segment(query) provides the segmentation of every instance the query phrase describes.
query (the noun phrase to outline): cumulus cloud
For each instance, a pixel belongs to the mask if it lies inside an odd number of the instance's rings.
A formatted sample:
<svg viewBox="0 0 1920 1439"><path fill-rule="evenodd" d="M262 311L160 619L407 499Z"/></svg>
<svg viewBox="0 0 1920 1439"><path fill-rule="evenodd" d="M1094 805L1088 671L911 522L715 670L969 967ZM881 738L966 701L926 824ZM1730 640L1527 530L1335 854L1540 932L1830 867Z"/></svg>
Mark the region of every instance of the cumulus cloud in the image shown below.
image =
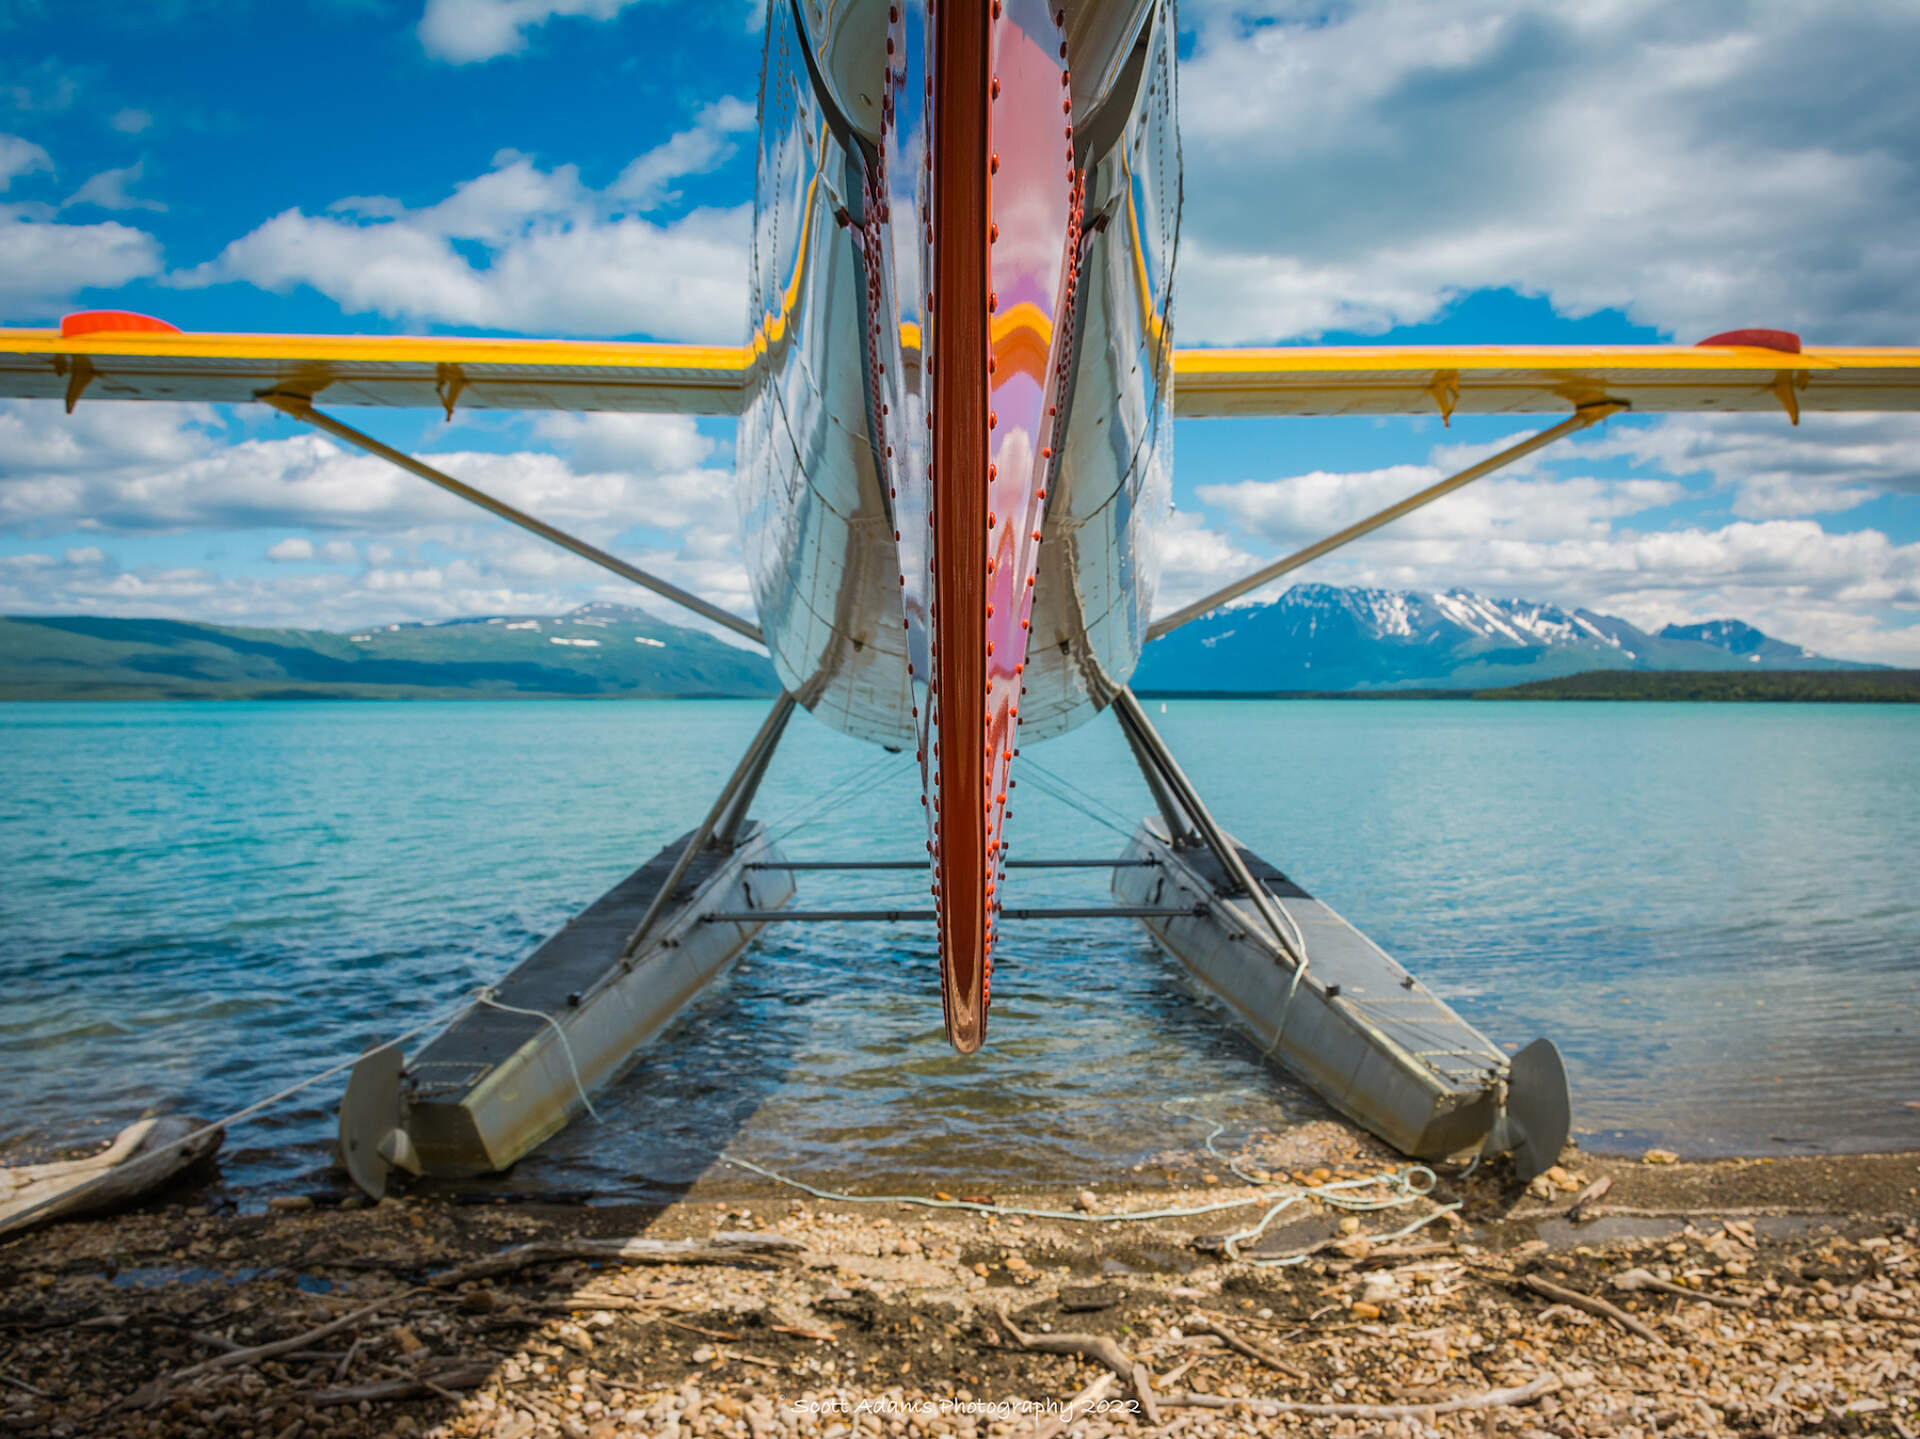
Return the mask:
<svg viewBox="0 0 1920 1439"><path fill-rule="evenodd" d="M142 180L144 173L144 159L130 166L106 170L93 175L65 202L65 206L91 205L111 211L140 210L163 212L168 208L163 202L130 194L130 187Z"/></svg>
<svg viewBox="0 0 1920 1439"><path fill-rule="evenodd" d="M40 146L17 136L0 134L0 193L9 190L12 181L20 176L38 171L51 172L54 167L48 152Z"/></svg>
<svg viewBox="0 0 1920 1439"><path fill-rule="evenodd" d="M116 111L109 121L111 128L120 134L141 134L153 124L153 117L150 112L140 108L127 107Z"/></svg>
<svg viewBox="0 0 1920 1439"><path fill-rule="evenodd" d="M160 272L161 248L152 235L117 222L82 225L54 223L54 208L41 202L0 203L0 321L42 318L66 305L77 291L90 288L110 288ZM9 192L16 180L39 173L53 174L55 167L46 149L17 136L0 134L0 193ZM126 178L138 179L138 165L125 172L105 172L122 176L121 199ZM81 191L105 181L107 176L97 176ZM147 206L147 202L128 200L129 204Z"/></svg>
<svg viewBox="0 0 1920 1439"><path fill-rule="evenodd" d="M644 334L677 340L737 340L746 312L749 209L697 209L671 222L652 219L646 213L673 198L672 181L717 168L737 149L732 137L751 120L751 106L729 97L703 108L694 125L634 161L605 192L586 188L572 164L543 171L532 158L507 149L495 156L493 170L462 183L436 205L412 210L386 197L356 196L337 202L320 216L289 209L232 243L213 261L169 277L169 283L188 288L239 281L284 293L307 284L350 312L492 329L601 335Z"/></svg>
<svg viewBox="0 0 1920 1439"><path fill-rule="evenodd" d="M1159 585L1155 597L1155 610L1164 614L1216 590L1235 577L1255 570L1262 561L1228 536L1207 527L1201 515L1175 509L1154 535L1160 567Z"/></svg>
<svg viewBox="0 0 1920 1439"><path fill-rule="evenodd" d="M1920 12L1904 7L1700 7L1639 0L1467 0L1439 7L1408 0L1329 8L1286 0L1221 0L1182 9L1195 34L1179 82L1187 203L1180 262L1183 337L1216 344L1306 338L1334 329L1375 332L1432 318L1457 296L1487 287L1545 296L1569 316L1611 307L1685 339L1756 322L1798 329L1826 342L1906 343L1920 330L1920 305L1909 279L1920 264L1920 99L1905 59L1920 48Z"/></svg>
<svg viewBox="0 0 1920 1439"><path fill-rule="evenodd" d="M682 619L662 602L387 465L308 431L280 426L269 438L233 438L210 406L83 406L70 418L54 403L0 401L0 533L32 540L82 531L101 537L64 555L15 556L0 577L0 605L13 609L159 614L249 623L339 626L519 610L557 610L592 599L645 604ZM544 436L566 453L453 451L426 454L430 463L724 605L750 613L747 579L737 548L731 474L707 464L717 446L683 416L600 417ZM264 553L290 568L267 576L226 576L189 566L117 566L113 538L241 530L274 535Z"/></svg>
<svg viewBox="0 0 1920 1439"><path fill-rule="evenodd" d="M479 62L518 52L526 48L528 31L540 27L556 16L572 16L604 21L613 18L635 0L429 0L417 31L424 49L430 56L457 64Z"/></svg>
<svg viewBox="0 0 1920 1439"><path fill-rule="evenodd" d="M1626 457L1635 463L1673 475L1705 474L1730 494L1732 509L1742 517L1760 519L1792 517L1843 511L1885 494L1920 495L1920 416L1909 414L1805 414L1799 427L1788 427L1779 417L1747 415L1685 415L1668 417L1651 426L1618 427L1599 439L1581 442L1578 453L1594 458Z"/></svg>
<svg viewBox="0 0 1920 1439"><path fill-rule="evenodd" d="M1427 591L1460 586L1499 596L1546 600L1621 616L1645 628L1733 615L1827 654L1904 663L1920 663L1920 628L1907 617L1920 606L1920 544L1898 544L1876 529L1836 535L1807 518L1647 524L1650 515L1689 494L1675 480L1554 474L1544 463L1532 472L1489 477L1362 539L1274 585L1263 599L1299 579ZM1428 462L1349 473L1318 471L1275 480L1199 486L1196 493L1234 543L1258 540L1277 555L1305 545L1432 483L1502 442L1436 448ZM1601 442L1619 455L1691 454L1688 470L1739 472L1739 454L1684 447L1695 438L1682 424L1673 434L1655 426ZM1192 526L1183 542L1196 549L1229 542L1204 526ZM1255 561L1220 568L1198 593L1258 566ZM1159 602L1163 612L1182 602L1175 586ZM1595 457L1596 444L1573 462Z"/></svg>
<svg viewBox="0 0 1920 1439"><path fill-rule="evenodd" d="M162 268L160 244L148 233L116 222L81 225L50 223L0 205L0 320L42 318L66 306L77 291L93 288L112 288L159 273Z"/></svg>

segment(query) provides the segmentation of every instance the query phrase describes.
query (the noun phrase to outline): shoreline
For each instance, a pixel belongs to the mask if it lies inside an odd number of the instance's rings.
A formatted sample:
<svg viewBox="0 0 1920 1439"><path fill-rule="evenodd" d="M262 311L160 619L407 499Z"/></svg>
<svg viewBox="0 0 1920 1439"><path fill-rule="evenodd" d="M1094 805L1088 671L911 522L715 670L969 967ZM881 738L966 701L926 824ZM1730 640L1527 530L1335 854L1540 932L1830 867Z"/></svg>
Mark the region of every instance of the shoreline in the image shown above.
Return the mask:
<svg viewBox="0 0 1920 1439"><path fill-rule="evenodd" d="M177 1190L136 1213L60 1225L0 1244L0 1432L50 1435L444 1436L448 1439L623 1439L624 1435L1035 1434L1069 1398L1104 1384L1073 1434L1555 1434L1916 1433L1920 1349L1920 1154L1647 1163L1570 1151L1549 1178L1524 1188L1496 1171L1441 1175L1433 1196L1357 1213L1329 1206L1326 1196L1399 1197L1390 1189L1325 1190L1285 1211L1232 1258L1220 1238L1251 1227L1286 1190L1244 1184L1222 1167L1196 1185L998 1192L999 1205L1076 1213L1244 1206L1123 1224L817 1199L719 1170L666 1206L480 1202L425 1196L346 1206L280 1195L265 1214L209 1213L204 1191ZM1324 1187L1403 1166L1336 1143L1269 1174ZM1603 1177L1613 1183L1586 1224L1564 1218L1576 1194ZM603 1251L622 1241L698 1248L613 1261ZM1160 1423L1149 1422L1122 1362L1141 1365ZM1364 1414L1297 1412L1299 1405L1373 1406ZM289 1353L250 1357L241 1350L295 1340ZM1245 1260L1299 1255L1284 1268Z"/></svg>

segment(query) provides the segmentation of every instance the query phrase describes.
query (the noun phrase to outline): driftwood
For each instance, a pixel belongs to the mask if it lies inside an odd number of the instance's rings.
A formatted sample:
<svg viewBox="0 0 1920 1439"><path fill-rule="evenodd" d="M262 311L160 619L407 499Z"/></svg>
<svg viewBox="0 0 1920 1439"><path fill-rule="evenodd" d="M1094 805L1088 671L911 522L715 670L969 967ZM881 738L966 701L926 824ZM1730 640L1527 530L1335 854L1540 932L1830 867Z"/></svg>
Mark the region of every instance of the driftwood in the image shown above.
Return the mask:
<svg viewBox="0 0 1920 1439"><path fill-rule="evenodd" d="M322 1391L308 1401L316 1408L363 1402L387 1402L476 1388L488 1378L495 1366L489 1361L463 1360L412 1376Z"/></svg>
<svg viewBox="0 0 1920 1439"><path fill-rule="evenodd" d="M1584 1189L1565 1212L1566 1220L1577 1223L1589 1217L1591 1211L1612 1188L1613 1180L1611 1176L1603 1174Z"/></svg>
<svg viewBox="0 0 1920 1439"><path fill-rule="evenodd" d="M1150 1379L1144 1365L1128 1358L1113 1340L1104 1336L1075 1333L1028 1334L1022 1332L1002 1310L998 1316L1001 1325L1019 1347L1030 1352L1066 1354L1089 1359L1104 1365L1129 1383L1148 1423L1156 1428L1161 1424Z"/></svg>
<svg viewBox="0 0 1920 1439"><path fill-rule="evenodd" d="M1110 1372L1098 1377L1066 1403L1058 1413L1037 1424L1028 1439L1052 1439L1083 1416L1086 1409L1101 1399L1116 1381L1116 1375Z"/></svg>
<svg viewBox="0 0 1920 1439"><path fill-rule="evenodd" d="M1255 1398L1250 1399L1185 1392L1161 1396L1160 1403L1168 1407L1196 1407L1227 1409L1243 1405L1254 1415L1268 1417L1290 1414L1324 1417L1393 1419L1463 1411L1528 1405L1560 1386L1558 1376L1548 1372L1522 1386L1429 1403L1409 1403L1392 1405L1307 1403Z"/></svg>
<svg viewBox="0 0 1920 1439"><path fill-rule="evenodd" d="M1275 1370L1298 1382L1307 1383L1309 1376L1283 1360L1277 1355L1234 1333L1221 1324L1203 1317L1190 1321L1192 1327L1221 1339L1235 1352Z"/></svg>
<svg viewBox="0 0 1920 1439"><path fill-rule="evenodd" d="M355 1326L377 1312L421 1292L408 1289L360 1308L330 1322L284 1340L243 1348L230 1349L213 1358L173 1373L166 1379L168 1384L177 1383L228 1368L249 1366L308 1349L319 1341Z"/></svg>
<svg viewBox="0 0 1920 1439"><path fill-rule="evenodd" d="M1733 1309L1747 1309L1752 1307L1749 1299L1709 1293L1660 1279L1646 1269L1635 1267L1614 1276L1609 1281L1612 1287L1626 1292L1655 1291Z"/></svg>
<svg viewBox="0 0 1920 1439"><path fill-rule="evenodd" d="M1513 1276L1497 1276L1481 1270L1482 1277L1493 1277L1508 1283L1516 1283L1546 1297L1599 1316L1630 1332L1657 1344L1665 1344L1660 1335L1649 1326L1605 1300L1592 1295L1555 1284L1536 1275Z"/></svg>
<svg viewBox="0 0 1920 1439"><path fill-rule="evenodd" d="M539 1241L518 1245L429 1276L428 1283L443 1288L541 1265L582 1260L626 1264L718 1264L751 1267L770 1267L792 1262L806 1252L806 1246L783 1236L749 1232L720 1232L707 1239L664 1240L641 1237Z"/></svg>
<svg viewBox="0 0 1920 1439"><path fill-rule="evenodd" d="M197 1121L177 1115L141 1120L124 1128L104 1151L82 1159L0 1168L0 1236L18 1233L56 1220L117 1211L137 1202L218 1150L224 1135L219 1128L182 1143L203 1126Z"/></svg>

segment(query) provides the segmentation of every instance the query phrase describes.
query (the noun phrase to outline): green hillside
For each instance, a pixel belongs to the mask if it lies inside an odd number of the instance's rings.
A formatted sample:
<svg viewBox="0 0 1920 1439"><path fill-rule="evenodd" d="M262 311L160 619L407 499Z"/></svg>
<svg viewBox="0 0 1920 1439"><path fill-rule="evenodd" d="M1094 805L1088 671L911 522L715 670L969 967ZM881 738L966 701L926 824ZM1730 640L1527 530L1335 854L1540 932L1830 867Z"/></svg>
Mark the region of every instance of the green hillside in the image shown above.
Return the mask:
<svg viewBox="0 0 1920 1439"><path fill-rule="evenodd" d="M1920 670L1870 670L1658 672L1602 670L1500 688L1473 691L1472 698L1484 700L1587 700L1630 701L1920 703Z"/></svg>
<svg viewBox="0 0 1920 1439"><path fill-rule="evenodd" d="M498 617L433 624L392 625L344 634L315 630L241 628L156 619L16 616L0 619L0 700L346 698L681 697L764 696L777 692L773 672L765 657L628 607L595 603L559 617Z"/></svg>

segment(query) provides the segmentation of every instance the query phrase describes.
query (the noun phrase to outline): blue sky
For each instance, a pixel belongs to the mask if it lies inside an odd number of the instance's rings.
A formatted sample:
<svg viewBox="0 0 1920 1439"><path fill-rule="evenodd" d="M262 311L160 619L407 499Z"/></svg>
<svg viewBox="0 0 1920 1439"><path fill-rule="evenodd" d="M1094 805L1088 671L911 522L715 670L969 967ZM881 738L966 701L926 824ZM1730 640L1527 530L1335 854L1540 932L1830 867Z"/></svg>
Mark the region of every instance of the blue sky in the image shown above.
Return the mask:
<svg viewBox="0 0 1920 1439"><path fill-rule="evenodd" d="M1920 109L1904 58L1920 52L1920 13L1888 7L1637 3L1307 5L1187 1L1182 7L1181 115L1187 191L1176 314L1181 342L1690 341L1733 325L1781 325L1828 343L1920 343ZM746 0L290 0L76 6L15 0L0 7L0 324L49 324L70 308L124 305L193 329L609 335L735 341L743 331L760 27ZM634 598L580 564L274 417L214 407L0 404L0 610L148 614L333 628ZM1301 578L1544 598L1658 623L1733 615L1829 653L1920 664L1920 427L1911 416L1624 419L1349 549ZM526 417L381 414L367 426L736 608L748 605L733 532L730 424L665 417ZM1529 428L1506 420L1181 421L1175 439L1177 509L1166 536L1165 605L1357 517Z"/></svg>

